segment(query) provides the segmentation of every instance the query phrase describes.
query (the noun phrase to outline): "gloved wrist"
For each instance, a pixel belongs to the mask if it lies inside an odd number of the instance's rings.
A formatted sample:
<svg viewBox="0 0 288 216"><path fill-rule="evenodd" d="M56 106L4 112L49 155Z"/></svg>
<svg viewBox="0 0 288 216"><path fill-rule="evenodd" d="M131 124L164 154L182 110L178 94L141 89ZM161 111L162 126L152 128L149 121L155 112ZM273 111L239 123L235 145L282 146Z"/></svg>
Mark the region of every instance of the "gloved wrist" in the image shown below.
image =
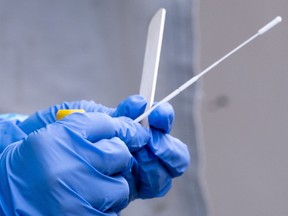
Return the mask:
<svg viewBox="0 0 288 216"><path fill-rule="evenodd" d="M0 120L0 153L2 153L6 147L13 143L18 141L26 137L26 135L18 126L18 124L21 122L18 120Z"/></svg>
<svg viewBox="0 0 288 216"><path fill-rule="evenodd" d="M0 120L19 120L20 122L23 121L29 117L26 115L15 113L7 113L5 114L0 114Z"/></svg>

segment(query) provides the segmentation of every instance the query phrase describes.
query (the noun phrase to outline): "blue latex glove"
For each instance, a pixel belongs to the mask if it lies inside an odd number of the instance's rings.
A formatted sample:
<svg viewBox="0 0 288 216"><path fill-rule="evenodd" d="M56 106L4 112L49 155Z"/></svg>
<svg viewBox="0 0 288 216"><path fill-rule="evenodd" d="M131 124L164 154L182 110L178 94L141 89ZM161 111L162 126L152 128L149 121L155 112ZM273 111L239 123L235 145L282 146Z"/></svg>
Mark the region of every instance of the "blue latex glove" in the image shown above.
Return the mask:
<svg viewBox="0 0 288 216"><path fill-rule="evenodd" d="M129 145L129 149L139 164L134 165L133 173L127 173L125 177L129 183L130 189L130 200L138 198L150 198L164 196L169 190L171 188L172 178L179 176L186 170L190 161L189 151L186 145L179 140L169 135L173 125L175 114L173 108L169 103L165 103L156 108L149 116L150 130L151 139L147 146L135 152L133 145ZM90 101L72 102L54 106L46 110L40 111L30 117L18 126L27 133L42 127L50 123L55 121L56 112L60 109L83 109L87 112L104 112L113 117L124 116L135 119L143 113L147 104L146 100L142 97L138 95L134 95L125 99L118 105L116 109L108 108Z"/></svg>
<svg viewBox="0 0 288 216"><path fill-rule="evenodd" d="M137 198L148 198L162 196L167 193L171 186L171 179L182 174L188 166L189 160L189 154L186 145L177 139L169 135L168 134L172 128L174 117L174 111L170 104L164 104L160 106L150 114L149 118L151 129L151 141L144 147L140 149L136 142L135 147L132 142L128 145L129 149L137 160L139 162L133 163L133 169L122 173L122 174L129 183L130 191L130 200ZM131 96L120 103L116 109L107 108L90 101L90 102L85 101L68 103L64 103L36 113L23 122L18 125L24 132L28 134L51 123L55 122L55 114L60 109L77 109L81 108L86 110L86 112L104 112L114 117L119 116L127 116L134 119L143 113L146 106L146 102L141 96Z"/></svg>
<svg viewBox="0 0 288 216"><path fill-rule="evenodd" d="M131 119L125 117L113 118L103 113L74 113L59 121L50 124L30 134L20 141L8 145L0 155L0 202L2 211L7 215L111 215L115 215L129 203L129 186L122 174L131 170L134 160L128 148L130 144L136 149L137 144L139 149L150 139L149 133L138 124L133 123Z"/></svg>

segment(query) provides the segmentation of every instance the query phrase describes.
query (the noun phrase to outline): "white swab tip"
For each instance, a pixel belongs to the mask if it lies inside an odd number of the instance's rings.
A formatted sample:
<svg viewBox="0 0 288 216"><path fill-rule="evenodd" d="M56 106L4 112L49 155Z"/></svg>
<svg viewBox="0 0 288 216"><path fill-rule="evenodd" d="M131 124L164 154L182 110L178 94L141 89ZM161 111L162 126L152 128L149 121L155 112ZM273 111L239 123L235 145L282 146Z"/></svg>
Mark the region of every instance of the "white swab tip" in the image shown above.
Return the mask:
<svg viewBox="0 0 288 216"><path fill-rule="evenodd" d="M282 17L281 16L277 16L275 19L277 20L277 24L278 23L282 21Z"/></svg>
<svg viewBox="0 0 288 216"><path fill-rule="evenodd" d="M277 16L273 21L270 22L273 22L274 25L273 26L277 25L278 23L282 22L282 17L281 16Z"/></svg>
<svg viewBox="0 0 288 216"><path fill-rule="evenodd" d="M258 31L259 34L263 34L265 33L276 25L282 21L282 17L280 16L278 16L270 22Z"/></svg>

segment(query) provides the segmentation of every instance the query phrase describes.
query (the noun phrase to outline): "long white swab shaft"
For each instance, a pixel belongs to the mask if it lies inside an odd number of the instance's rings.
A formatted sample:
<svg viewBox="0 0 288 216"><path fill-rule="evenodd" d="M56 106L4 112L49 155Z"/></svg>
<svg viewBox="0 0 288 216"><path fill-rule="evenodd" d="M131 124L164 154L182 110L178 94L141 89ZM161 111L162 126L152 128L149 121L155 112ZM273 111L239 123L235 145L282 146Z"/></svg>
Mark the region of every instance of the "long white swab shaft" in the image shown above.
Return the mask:
<svg viewBox="0 0 288 216"><path fill-rule="evenodd" d="M155 109L160 105L169 101L187 88L194 83L201 77L203 76L227 58L233 54L246 45L259 36L262 35L268 31L283 20L282 19L279 15L278 17L276 17L276 18L260 29L259 29L257 33L241 44L237 47L215 62L203 71L197 75L193 77L185 83L171 93L156 104L150 109L134 120L135 122L139 122L143 120L145 118Z"/></svg>

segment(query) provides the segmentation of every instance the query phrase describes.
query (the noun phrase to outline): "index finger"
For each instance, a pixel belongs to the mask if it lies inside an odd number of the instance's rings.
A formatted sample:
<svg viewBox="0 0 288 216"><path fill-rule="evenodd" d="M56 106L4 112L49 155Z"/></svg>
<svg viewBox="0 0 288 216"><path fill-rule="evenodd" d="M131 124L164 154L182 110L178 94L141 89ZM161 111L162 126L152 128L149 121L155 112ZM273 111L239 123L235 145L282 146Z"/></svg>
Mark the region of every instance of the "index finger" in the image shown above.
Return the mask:
<svg viewBox="0 0 288 216"><path fill-rule="evenodd" d="M44 127L48 124L52 123L56 121L56 113L60 110L81 109L85 110L87 112L102 112L110 114L114 113L114 109L106 107L100 104L97 104L93 101L88 101L82 100L80 101L68 102L64 102L60 104L52 106L47 109L40 110L35 113L22 122L18 124L18 127L27 134L29 134L32 132Z"/></svg>
<svg viewBox="0 0 288 216"><path fill-rule="evenodd" d="M55 124L62 124L77 133L91 142L96 142L102 139L109 139L115 137L120 138L127 146L131 152L132 152L140 148L148 142L150 138L150 136L147 130L141 127L141 124L135 123L130 119L125 117L113 118L108 115L104 113L97 113L74 113L70 115L59 121L55 122Z"/></svg>

